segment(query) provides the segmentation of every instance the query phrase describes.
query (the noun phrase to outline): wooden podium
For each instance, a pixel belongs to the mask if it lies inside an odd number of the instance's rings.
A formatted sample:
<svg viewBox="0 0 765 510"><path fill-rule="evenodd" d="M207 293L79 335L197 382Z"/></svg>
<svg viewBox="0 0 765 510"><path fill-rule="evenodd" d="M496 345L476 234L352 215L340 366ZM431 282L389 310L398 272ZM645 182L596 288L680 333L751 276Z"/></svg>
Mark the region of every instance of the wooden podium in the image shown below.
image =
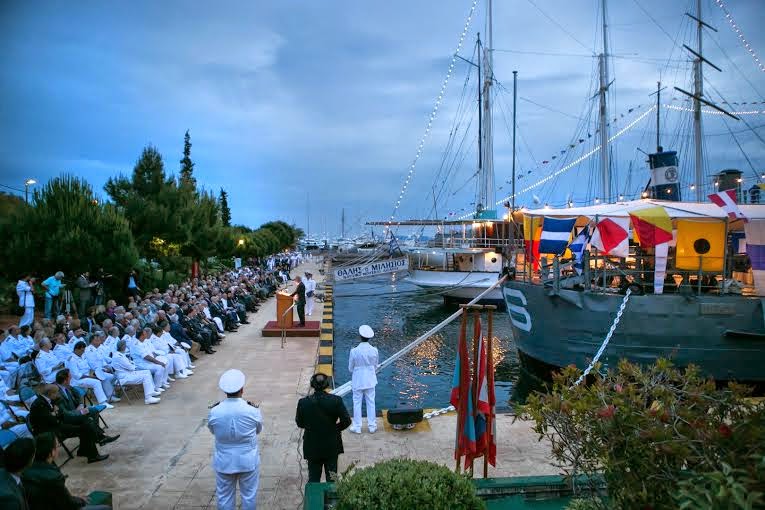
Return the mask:
<svg viewBox="0 0 765 510"><path fill-rule="evenodd" d="M294 303L293 299L289 294L285 294L281 292L276 292L276 304L277 302L276 311L276 322L279 328L292 328L293 324L293 318L294 308L285 314L285 313Z"/></svg>

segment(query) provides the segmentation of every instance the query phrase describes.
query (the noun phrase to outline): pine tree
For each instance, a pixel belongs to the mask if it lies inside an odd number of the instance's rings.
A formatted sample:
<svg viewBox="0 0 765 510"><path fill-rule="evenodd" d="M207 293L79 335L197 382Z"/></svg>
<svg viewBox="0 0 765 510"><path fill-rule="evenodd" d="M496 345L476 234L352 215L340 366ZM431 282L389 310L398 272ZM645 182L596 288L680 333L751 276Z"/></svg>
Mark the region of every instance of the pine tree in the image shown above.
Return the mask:
<svg viewBox="0 0 765 510"><path fill-rule="evenodd" d="M227 193L222 187L220 193L219 199L219 203L221 214L221 220L223 225L227 227L231 225L231 212L228 204Z"/></svg>
<svg viewBox="0 0 765 510"><path fill-rule="evenodd" d="M184 142L183 157L180 161L181 165L180 178L180 183L182 187L188 187L192 189L196 189L196 180L193 175L194 164L190 157L191 149L190 135L188 130L186 130L184 138Z"/></svg>

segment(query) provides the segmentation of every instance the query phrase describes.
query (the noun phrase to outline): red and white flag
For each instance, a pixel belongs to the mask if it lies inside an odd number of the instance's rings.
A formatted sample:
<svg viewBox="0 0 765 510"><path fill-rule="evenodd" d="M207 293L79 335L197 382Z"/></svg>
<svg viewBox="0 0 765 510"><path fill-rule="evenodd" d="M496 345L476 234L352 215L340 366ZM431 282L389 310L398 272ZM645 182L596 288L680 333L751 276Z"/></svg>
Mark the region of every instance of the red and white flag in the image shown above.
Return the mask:
<svg viewBox="0 0 765 510"><path fill-rule="evenodd" d="M726 190L709 195L708 198L715 204L723 209L731 220L742 219L747 222L747 219L740 210L737 203L736 190Z"/></svg>
<svg viewBox="0 0 765 510"><path fill-rule="evenodd" d="M625 258L628 256L629 242L629 218L612 217L614 218L605 217L598 220L590 243L602 253Z"/></svg>

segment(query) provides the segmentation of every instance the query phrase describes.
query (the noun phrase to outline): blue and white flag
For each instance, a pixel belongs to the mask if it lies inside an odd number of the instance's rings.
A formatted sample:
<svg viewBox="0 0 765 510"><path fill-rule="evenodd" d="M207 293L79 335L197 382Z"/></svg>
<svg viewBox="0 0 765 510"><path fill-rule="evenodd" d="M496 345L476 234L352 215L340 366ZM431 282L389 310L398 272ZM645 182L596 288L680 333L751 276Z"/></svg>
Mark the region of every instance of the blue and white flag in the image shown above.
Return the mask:
<svg viewBox="0 0 765 510"><path fill-rule="evenodd" d="M539 250L539 254L550 254L559 255L564 252L571 236L571 231L577 218L565 219L561 219L549 217L544 217L544 219L540 241Z"/></svg>
<svg viewBox="0 0 765 510"><path fill-rule="evenodd" d="M583 268L583 262L582 264L583 254L585 249L590 240L590 228L587 224L577 236L569 245L568 247L573 256L574 262L574 267L578 274L582 274Z"/></svg>
<svg viewBox="0 0 765 510"><path fill-rule="evenodd" d="M395 236L392 232L391 234L391 238L389 242L389 255L392 256L394 255L397 250L399 252L398 253L403 255L403 254L400 248L397 240Z"/></svg>

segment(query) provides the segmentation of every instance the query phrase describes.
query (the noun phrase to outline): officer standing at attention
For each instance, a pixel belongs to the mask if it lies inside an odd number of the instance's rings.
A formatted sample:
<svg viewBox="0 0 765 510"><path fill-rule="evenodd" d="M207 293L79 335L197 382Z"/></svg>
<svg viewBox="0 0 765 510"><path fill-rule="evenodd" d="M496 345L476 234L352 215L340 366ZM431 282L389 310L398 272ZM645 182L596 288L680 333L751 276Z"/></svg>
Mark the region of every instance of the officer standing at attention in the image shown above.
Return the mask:
<svg viewBox="0 0 765 510"><path fill-rule="evenodd" d="M341 432L352 423L342 399L338 396L327 393L326 390L329 386L329 377L322 373L317 373L310 379L310 384L314 391L312 395L301 398L298 402L295 421L298 427L305 429L303 448L303 456L308 462L308 482L320 482L323 469L326 483L332 481L330 473L337 474L338 455L344 452Z"/></svg>
<svg viewBox="0 0 765 510"><path fill-rule="evenodd" d="M223 510L234 510L236 506L236 487L238 482L242 501L241 510L255 510L258 484L260 459L257 436L262 430L263 419L259 408L253 404L242 399L245 376L240 370L230 369L223 373L219 381L219 388L226 393L227 398L212 407L208 417L208 428L215 437L215 448L213 458L213 468L216 473L216 494L218 509Z"/></svg>
<svg viewBox="0 0 765 510"><path fill-rule="evenodd" d="M376 368L379 363L378 350L369 344L369 340L374 337L374 332L369 325L359 326L360 344L350 351L348 370L352 373L353 408L353 423L349 430L360 435L362 426L362 398L366 403L366 415L369 432L374 433L377 429L375 409L375 388L377 384Z"/></svg>
<svg viewBox="0 0 765 510"><path fill-rule="evenodd" d="M305 327L305 317L306 295L306 287L302 280L300 276L296 276L293 281L298 284L296 290L290 295L295 301L298 315L299 319L299 327Z"/></svg>

